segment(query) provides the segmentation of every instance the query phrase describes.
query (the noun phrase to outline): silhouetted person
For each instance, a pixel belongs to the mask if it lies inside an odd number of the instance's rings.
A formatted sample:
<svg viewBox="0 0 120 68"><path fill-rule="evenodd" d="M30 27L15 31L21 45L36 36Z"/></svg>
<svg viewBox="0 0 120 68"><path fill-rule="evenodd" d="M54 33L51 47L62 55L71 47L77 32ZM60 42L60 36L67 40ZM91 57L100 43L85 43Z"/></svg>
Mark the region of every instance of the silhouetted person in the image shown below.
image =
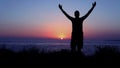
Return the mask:
<svg viewBox="0 0 120 68"><path fill-rule="evenodd" d="M59 4L59 7L60 9L68 19L72 21L72 29L71 42L71 51L75 52L74 51L76 50L76 46L78 51L78 52L81 51L82 47L83 49L83 28L82 24L83 26L83 21L88 17L96 5L96 3L95 1L92 5L92 8L89 10L87 14L82 17L79 17L80 15L79 11L77 9L74 13L75 18L70 16L71 15L69 15L63 10L62 5Z"/></svg>

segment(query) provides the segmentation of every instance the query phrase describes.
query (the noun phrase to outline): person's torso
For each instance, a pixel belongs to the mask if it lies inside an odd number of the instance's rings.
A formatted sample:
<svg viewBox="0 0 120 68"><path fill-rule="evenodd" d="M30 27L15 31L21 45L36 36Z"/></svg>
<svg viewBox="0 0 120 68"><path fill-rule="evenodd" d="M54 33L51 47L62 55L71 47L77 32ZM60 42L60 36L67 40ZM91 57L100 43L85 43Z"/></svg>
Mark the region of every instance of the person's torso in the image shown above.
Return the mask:
<svg viewBox="0 0 120 68"><path fill-rule="evenodd" d="M78 34L83 32L83 19L79 18L76 19L75 17L72 21L71 19L72 23L72 31L73 33L77 33Z"/></svg>

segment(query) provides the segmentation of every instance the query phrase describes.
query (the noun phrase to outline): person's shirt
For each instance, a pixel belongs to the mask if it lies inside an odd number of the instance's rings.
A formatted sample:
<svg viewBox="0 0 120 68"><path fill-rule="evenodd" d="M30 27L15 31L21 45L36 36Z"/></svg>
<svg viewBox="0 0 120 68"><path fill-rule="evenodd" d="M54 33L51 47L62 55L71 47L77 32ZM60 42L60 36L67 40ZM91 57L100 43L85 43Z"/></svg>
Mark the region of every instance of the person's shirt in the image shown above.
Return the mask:
<svg viewBox="0 0 120 68"><path fill-rule="evenodd" d="M79 33L83 32L83 23L84 19L82 17L80 18L73 18L71 17L70 19L72 23L72 32L75 33Z"/></svg>

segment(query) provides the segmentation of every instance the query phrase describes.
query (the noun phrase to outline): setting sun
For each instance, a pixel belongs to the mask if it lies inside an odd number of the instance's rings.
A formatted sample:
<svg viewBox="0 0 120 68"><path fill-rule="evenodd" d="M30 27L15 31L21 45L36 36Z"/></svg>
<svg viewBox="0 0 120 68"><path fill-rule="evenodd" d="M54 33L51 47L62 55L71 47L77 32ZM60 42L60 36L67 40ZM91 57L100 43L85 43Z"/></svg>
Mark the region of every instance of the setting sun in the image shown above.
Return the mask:
<svg viewBox="0 0 120 68"><path fill-rule="evenodd" d="M59 37L62 41L65 37L64 33L60 33L59 36Z"/></svg>
<svg viewBox="0 0 120 68"><path fill-rule="evenodd" d="M63 38L59 38L62 40L63 40Z"/></svg>

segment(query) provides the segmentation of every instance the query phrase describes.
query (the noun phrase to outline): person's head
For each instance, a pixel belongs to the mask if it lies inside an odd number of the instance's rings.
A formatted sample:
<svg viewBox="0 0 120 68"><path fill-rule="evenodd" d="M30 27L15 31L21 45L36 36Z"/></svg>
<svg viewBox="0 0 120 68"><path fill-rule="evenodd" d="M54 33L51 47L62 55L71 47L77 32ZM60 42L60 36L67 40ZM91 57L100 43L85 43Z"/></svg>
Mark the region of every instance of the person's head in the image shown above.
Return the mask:
<svg viewBox="0 0 120 68"><path fill-rule="evenodd" d="M74 13L75 18L79 18L80 14L78 10L77 9Z"/></svg>

